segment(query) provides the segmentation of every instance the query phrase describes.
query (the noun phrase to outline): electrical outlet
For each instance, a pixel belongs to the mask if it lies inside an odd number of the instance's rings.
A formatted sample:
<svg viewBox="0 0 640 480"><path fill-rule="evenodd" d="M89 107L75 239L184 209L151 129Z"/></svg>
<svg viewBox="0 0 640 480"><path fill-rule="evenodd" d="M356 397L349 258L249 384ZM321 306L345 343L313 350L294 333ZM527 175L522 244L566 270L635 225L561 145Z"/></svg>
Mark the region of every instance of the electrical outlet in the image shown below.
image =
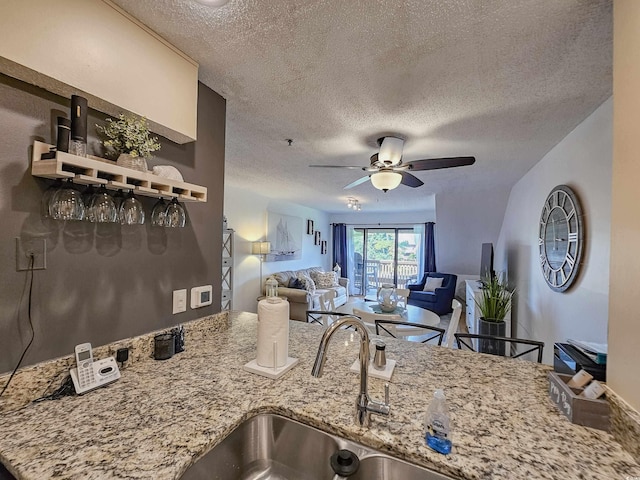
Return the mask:
<svg viewBox="0 0 640 480"><path fill-rule="evenodd" d="M46 263L46 238L34 237L23 241L20 237L16 237L16 271L35 270L42 270L47 268ZM33 255L33 264L31 269L31 255Z"/></svg>
<svg viewBox="0 0 640 480"><path fill-rule="evenodd" d="M179 290L173 290L173 314L181 313L186 311L187 307L187 289L183 289Z"/></svg>

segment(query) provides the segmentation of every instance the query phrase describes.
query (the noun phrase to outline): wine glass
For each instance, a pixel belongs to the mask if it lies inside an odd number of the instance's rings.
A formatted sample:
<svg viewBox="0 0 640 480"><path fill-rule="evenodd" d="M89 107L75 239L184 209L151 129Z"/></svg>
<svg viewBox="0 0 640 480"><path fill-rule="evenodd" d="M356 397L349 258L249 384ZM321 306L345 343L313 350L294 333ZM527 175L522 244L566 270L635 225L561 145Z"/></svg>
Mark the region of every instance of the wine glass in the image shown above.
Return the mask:
<svg viewBox="0 0 640 480"><path fill-rule="evenodd" d="M95 193L95 189L94 189L93 185L89 185L82 193L83 202L85 206L85 220L93 222L94 221L90 217L90 211L89 211L91 203L92 198Z"/></svg>
<svg viewBox="0 0 640 480"><path fill-rule="evenodd" d="M54 183L53 183L47 188L43 194L41 201L41 214L43 218L50 218L51 216L52 199L57 190L61 188L62 184L62 179L56 179Z"/></svg>
<svg viewBox="0 0 640 480"><path fill-rule="evenodd" d="M151 215L151 225L156 226L165 226L165 221L167 206L167 204L162 197L158 201L154 206Z"/></svg>
<svg viewBox="0 0 640 480"><path fill-rule="evenodd" d="M83 220L85 217L85 207L80 192L76 190L70 180L67 180L60 189L55 192L52 197L51 202L52 207L50 211L53 219L60 220Z"/></svg>
<svg viewBox="0 0 640 480"><path fill-rule="evenodd" d="M174 197L167 207L165 214L165 220L164 225L167 227L184 227L186 223L186 214L183 207L178 202Z"/></svg>
<svg viewBox="0 0 640 480"><path fill-rule="evenodd" d="M145 219L145 215L142 204L140 202L135 196L132 190L130 190L128 196L122 203L119 212L120 223L124 225L129 225L144 224Z"/></svg>
<svg viewBox="0 0 640 480"><path fill-rule="evenodd" d="M122 189L118 189L118 190L113 196L113 200L116 207L116 211L117 211L119 216L119 214L120 208L126 197L125 196Z"/></svg>
<svg viewBox="0 0 640 480"><path fill-rule="evenodd" d="M102 185L98 191L92 195L88 212L88 217L90 221L100 223L115 223L118 219L118 212L116 209L115 203L113 199L106 189L105 185Z"/></svg>

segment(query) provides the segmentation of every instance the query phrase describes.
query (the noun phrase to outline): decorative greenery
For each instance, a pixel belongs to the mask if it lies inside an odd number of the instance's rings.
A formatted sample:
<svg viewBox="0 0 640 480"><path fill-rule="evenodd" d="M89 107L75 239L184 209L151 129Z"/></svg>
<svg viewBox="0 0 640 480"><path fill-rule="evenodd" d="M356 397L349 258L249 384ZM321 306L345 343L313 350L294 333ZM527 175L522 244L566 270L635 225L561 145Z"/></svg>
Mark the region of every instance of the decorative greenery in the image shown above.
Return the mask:
<svg viewBox="0 0 640 480"><path fill-rule="evenodd" d="M479 309L481 317L488 322L503 322L511 308L511 300L514 293L515 289L509 289L508 285L504 282L502 278L494 274L490 277L481 280L482 286L481 295L474 300Z"/></svg>
<svg viewBox="0 0 640 480"><path fill-rule="evenodd" d="M117 155L124 154L129 154L133 157L139 157L150 158L153 152L159 150L161 147L157 137L151 137L146 118L133 115L120 114L117 121L110 118L106 118L107 126L96 125L98 132L106 138L102 142L104 146L113 150Z"/></svg>

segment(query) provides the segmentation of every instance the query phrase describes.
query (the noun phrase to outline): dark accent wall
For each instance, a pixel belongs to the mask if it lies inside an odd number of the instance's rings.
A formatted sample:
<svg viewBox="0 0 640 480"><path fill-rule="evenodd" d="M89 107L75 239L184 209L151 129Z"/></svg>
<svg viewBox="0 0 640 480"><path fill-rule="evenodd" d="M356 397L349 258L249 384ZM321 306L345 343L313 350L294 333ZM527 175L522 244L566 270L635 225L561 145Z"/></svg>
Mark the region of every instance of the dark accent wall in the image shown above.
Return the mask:
<svg viewBox="0 0 640 480"><path fill-rule="evenodd" d="M208 186L208 203L185 203L188 216L186 229L152 228L148 222L141 226L99 225L83 222L62 222L40 218L40 203L43 191L53 182L31 176L31 152L34 139L55 144L54 124L58 115L68 114L70 101L0 74L0 373L12 370L29 340L30 332L27 314L27 272L16 272L15 238L20 237L25 243L34 238L45 238L47 242L47 269L34 271L32 310L35 339L22 365L26 365L72 353L76 344L87 342L99 345L219 312L224 169L225 118L226 100L202 84L198 86L198 142L180 146L162 138L162 148L148 166L166 164L178 167L187 182ZM213 284L213 305L172 316L172 290ZM89 153L101 155L94 124L104 122L104 114L92 111L89 120ZM148 217L156 199L140 197Z"/></svg>

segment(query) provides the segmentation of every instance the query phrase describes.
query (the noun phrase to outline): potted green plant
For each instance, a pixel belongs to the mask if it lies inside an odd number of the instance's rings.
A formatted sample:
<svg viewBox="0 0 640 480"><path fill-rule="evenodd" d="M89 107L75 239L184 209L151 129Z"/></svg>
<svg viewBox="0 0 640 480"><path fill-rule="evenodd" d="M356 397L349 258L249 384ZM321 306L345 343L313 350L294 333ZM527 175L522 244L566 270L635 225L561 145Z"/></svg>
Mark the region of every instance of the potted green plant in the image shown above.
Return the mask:
<svg viewBox="0 0 640 480"><path fill-rule="evenodd" d="M506 333L506 328L505 319L511 309L511 302L515 289L510 289L502 277L494 274L481 280L482 285L480 295L476 296L475 301L480 314L478 334L500 336L504 337ZM478 350L487 353L492 353L500 355L504 355L504 343L500 343L489 340L479 340Z"/></svg>
<svg viewBox="0 0 640 480"><path fill-rule="evenodd" d="M140 117L130 114L119 114L117 121L110 118L106 118L107 125L96 125L98 131L104 138L102 141L103 145L115 155L117 155L117 164L126 168L130 168L145 172L148 170L146 160L151 157L153 152L159 150L161 146L157 137L152 137L145 117Z"/></svg>

